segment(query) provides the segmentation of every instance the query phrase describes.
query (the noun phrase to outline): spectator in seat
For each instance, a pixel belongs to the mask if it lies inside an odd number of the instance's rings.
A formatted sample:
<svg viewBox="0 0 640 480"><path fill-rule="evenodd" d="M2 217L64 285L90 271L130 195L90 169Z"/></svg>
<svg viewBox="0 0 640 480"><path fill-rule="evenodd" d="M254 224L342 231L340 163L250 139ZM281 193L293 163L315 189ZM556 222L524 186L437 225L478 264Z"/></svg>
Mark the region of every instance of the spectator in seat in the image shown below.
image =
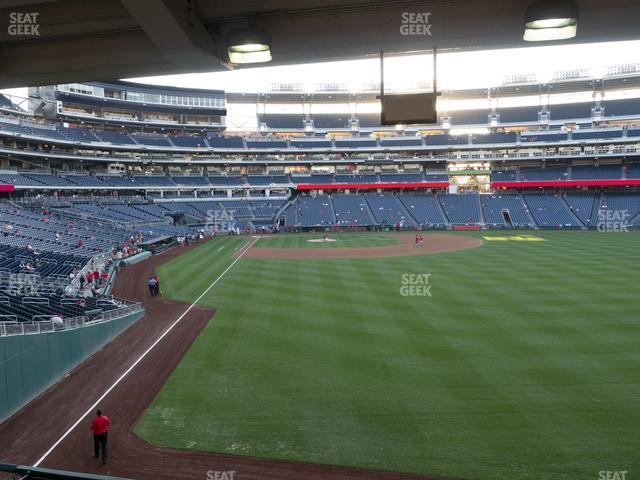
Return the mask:
<svg viewBox="0 0 640 480"><path fill-rule="evenodd" d="M120 306L121 304L121 302L117 300L114 296L115 295L111 295L108 301L111 304L115 306Z"/></svg>
<svg viewBox="0 0 640 480"><path fill-rule="evenodd" d="M50 318L51 321L53 325L54 330L59 330L64 328L64 322L63 317L61 313L58 313Z"/></svg>

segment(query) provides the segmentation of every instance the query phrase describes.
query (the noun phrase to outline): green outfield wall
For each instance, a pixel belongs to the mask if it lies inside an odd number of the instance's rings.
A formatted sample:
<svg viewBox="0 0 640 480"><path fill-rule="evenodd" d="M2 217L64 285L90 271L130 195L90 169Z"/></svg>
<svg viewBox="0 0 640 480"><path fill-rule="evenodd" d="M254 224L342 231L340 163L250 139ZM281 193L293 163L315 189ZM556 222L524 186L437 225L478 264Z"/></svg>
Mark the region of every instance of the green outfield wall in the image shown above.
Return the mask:
<svg viewBox="0 0 640 480"><path fill-rule="evenodd" d="M141 308L120 317L85 325L74 329L44 333L0 336L0 422L9 417L39 394L59 380L66 374L142 317L144 312Z"/></svg>

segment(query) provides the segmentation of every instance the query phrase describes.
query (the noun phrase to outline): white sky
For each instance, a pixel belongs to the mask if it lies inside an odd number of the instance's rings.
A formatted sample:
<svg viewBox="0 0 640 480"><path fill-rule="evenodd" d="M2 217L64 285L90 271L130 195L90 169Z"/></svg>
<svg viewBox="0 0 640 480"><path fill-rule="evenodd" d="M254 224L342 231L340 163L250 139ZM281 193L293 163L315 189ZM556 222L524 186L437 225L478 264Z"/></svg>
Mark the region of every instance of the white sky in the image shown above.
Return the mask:
<svg viewBox="0 0 640 480"><path fill-rule="evenodd" d="M587 68L595 72L607 66L629 63L640 63L640 41L541 47L438 54L438 78L439 88L450 90L483 87L497 85L506 75L536 73L543 77L551 72ZM232 92L254 92L267 91L271 83L344 83L355 86L362 83L377 82L379 78L379 59L373 58L363 60L309 64L283 67L266 67L225 72L175 75L128 79L133 81L164 85L203 88L219 88ZM393 58L386 59L385 72L385 84L399 88L405 83L423 79L430 80L432 69L431 55Z"/></svg>
<svg viewBox="0 0 640 480"><path fill-rule="evenodd" d="M587 68L595 73L608 66L629 63L640 63L640 41L541 47L468 52L444 53L438 56L438 88L447 90L486 87L498 84L507 75L534 73L543 78L556 71ZM268 90L272 83L304 83L311 90L314 83L345 83L355 88L362 83L377 82L379 78L379 61L375 58L371 59L277 67L264 67L223 72L174 75L127 79L138 82L185 87L206 88L217 88L232 92L258 92ZM431 76L432 62L430 56L388 58L385 69L385 82L390 87L400 88L404 85L424 79L429 80ZM26 97L26 88L0 91L7 94Z"/></svg>

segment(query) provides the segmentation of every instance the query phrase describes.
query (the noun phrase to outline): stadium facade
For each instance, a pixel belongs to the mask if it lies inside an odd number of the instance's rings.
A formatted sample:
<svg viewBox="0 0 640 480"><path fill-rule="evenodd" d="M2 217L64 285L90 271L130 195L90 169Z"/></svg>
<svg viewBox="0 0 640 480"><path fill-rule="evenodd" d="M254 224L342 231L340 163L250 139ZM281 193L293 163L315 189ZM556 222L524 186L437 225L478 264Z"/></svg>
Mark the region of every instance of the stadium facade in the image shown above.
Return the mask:
<svg viewBox="0 0 640 480"><path fill-rule="evenodd" d="M232 210L243 229L280 228L461 228L596 228L605 211L624 212L627 227L640 224L640 159L640 65L622 65L601 71L597 79L588 71L558 72L541 82L535 75L505 79L499 87L443 92L438 125L381 127L375 108L375 85L364 86L354 93L346 85L316 85L311 93L300 84L274 85L268 93L242 93L146 85L120 81L62 85L29 89L30 112L24 111L4 97L0 111L0 187L13 201L51 203L53 195L62 214L132 226L180 221L195 226L205 224L210 210ZM117 213L102 204L132 197L154 213L127 212L121 204ZM228 117L228 111L250 112L248 121Z"/></svg>

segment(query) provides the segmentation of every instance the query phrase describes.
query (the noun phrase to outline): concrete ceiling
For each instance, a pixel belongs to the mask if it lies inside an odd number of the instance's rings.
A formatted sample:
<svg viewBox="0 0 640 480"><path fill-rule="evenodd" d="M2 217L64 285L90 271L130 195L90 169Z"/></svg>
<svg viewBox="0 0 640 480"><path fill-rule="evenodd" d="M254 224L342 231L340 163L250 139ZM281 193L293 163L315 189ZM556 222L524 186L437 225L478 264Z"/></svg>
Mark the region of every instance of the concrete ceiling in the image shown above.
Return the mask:
<svg viewBox="0 0 640 480"><path fill-rule="evenodd" d="M374 55L381 49L390 52L421 51L437 45L440 50L506 48L527 46L522 39L522 19L526 8L532 0L382 0L365 2L360 0L17 0L0 0L0 88L204 71L213 71L231 68L224 60L223 38L230 29L247 24L251 19L271 35L273 60L270 65L292 64L355 58ZM639 39L640 2L636 0L576 0L580 9L578 35L572 42L577 43ZM400 32L403 12L428 13L431 35L404 35ZM38 35L10 35L11 12L37 12Z"/></svg>

